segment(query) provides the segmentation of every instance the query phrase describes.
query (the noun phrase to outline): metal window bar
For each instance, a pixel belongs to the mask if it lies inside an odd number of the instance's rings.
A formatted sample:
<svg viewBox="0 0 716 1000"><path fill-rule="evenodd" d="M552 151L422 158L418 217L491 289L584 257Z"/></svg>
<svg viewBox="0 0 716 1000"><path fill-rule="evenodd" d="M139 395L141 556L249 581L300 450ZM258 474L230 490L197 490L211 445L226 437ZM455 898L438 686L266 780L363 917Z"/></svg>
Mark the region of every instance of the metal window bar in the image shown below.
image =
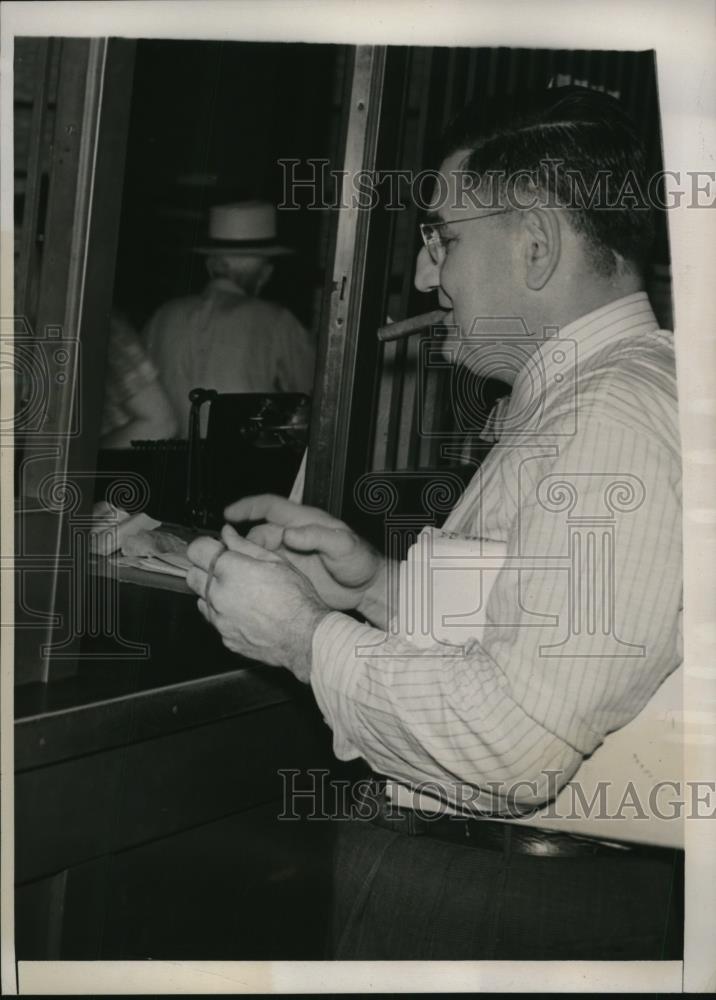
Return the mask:
<svg viewBox="0 0 716 1000"><path fill-rule="evenodd" d="M341 210L338 221L331 292L328 307L328 321L321 331L306 475L306 501L337 514L341 514L347 473L347 450L358 360L358 336L360 328L366 253L371 213L352 206ZM386 53L384 47L358 46L355 51L344 165L348 178L353 177L363 170L374 170Z"/></svg>
<svg viewBox="0 0 716 1000"><path fill-rule="evenodd" d="M385 235L386 262L380 294L381 304L381 320L385 320L391 309L393 278L396 273L395 248L404 236L406 245L411 246L411 233L401 232L407 219L409 227L415 220L414 206L410 205L407 212L387 211L387 223ZM411 86L416 66L416 51L407 49L404 61L395 59L389 68L394 71L385 77L386 85L397 76L400 81L397 120L401 123L398 133L394 151L396 162L402 165L406 160L406 147L410 110ZM384 370L385 344L380 344L377 356L377 366L372 395L375 401L370 417L369 437L371 454L375 455L376 439L382 432L385 414L380 409L382 381L381 374ZM400 314L405 316L410 288L408 281L410 275L403 268L400 292ZM414 161L414 151L408 157L409 162Z"/></svg>
<svg viewBox="0 0 716 1000"><path fill-rule="evenodd" d="M42 166L51 61L51 46L58 42L42 38L37 40L37 70L33 95L30 129L30 140L26 170L26 184L20 238L19 258L17 262L15 289L15 314L24 316L32 328L35 318L31 311L28 293L32 285L32 271L37 266L36 255L36 244L38 233L39 211Z"/></svg>
<svg viewBox="0 0 716 1000"><path fill-rule="evenodd" d="M47 396L41 425L25 428L16 436L24 454L18 471L19 529L16 533L16 571L21 578L24 564L38 559L52 568L42 573L28 573L25 605L19 608L17 621L31 609L42 609L42 624L20 627L16 641L16 676L18 683L49 680L73 672L79 637L75 632L66 642L56 640L59 628L66 629L73 620L76 584L86 568L73 562L70 574L61 570L72 532L71 518L90 509L102 390L102 368L106 353L104 321L108 315L113 281L114 257L133 60L133 43L122 39L67 39L62 42L42 264L37 297L35 345L46 365L37 367ZM80 382L82 368L87 376Z"/></svg>
<svg viewBox="0 0 716 1000"><path fill-rule="evenodd" d="M425 450L418 436L417 418L420 402L419 339L413 338L397 347L396 357L399 367L395 373L400 379L400 391L395 398L391 413L390 450L388 468L414 468L420 461L419 454ZM436 65L431 51L430 60L422 79L423 98L420 103L420 127L410 166L419 171L425 166L425 138L436 117L435 102L429 100L430 81L437 75L445 83L439 105L439 119L443 120L451 115L452 95L457 75L456 52L439 53L442 57ZM414 297L413 291L414 263L420 246L414 234L418 231L416 206L411 205L409 215L411 227L410 251L402 261L393 260L393 267L403 272L402 315L409 315ZM419 309L425 308L420 301Z"/></svg>

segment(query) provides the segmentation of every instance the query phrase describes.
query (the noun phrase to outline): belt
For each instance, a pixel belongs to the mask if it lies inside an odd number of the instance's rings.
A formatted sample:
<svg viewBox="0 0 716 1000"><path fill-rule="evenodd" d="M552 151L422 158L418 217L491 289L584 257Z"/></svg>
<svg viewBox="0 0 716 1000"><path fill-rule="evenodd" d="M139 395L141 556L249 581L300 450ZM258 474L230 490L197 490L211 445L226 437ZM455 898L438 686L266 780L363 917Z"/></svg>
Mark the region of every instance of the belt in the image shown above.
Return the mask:
<svg viewBox="0 0 716 1000"><path fill-rule="evenodd" d="M377 826L411 836L424 836L469 847L499 851L506 855L521 854L542 858L574 858L581 857L638 858L664 861L672 865L675 855L683 853L675 849L619 842L610 842L568 833L544 830L509 822L496 821L478 817L465 817L453 815L424 816L410 809L396 806L386 793L384 780L374 779L364 786L358 804L364 816Z"/></svg>

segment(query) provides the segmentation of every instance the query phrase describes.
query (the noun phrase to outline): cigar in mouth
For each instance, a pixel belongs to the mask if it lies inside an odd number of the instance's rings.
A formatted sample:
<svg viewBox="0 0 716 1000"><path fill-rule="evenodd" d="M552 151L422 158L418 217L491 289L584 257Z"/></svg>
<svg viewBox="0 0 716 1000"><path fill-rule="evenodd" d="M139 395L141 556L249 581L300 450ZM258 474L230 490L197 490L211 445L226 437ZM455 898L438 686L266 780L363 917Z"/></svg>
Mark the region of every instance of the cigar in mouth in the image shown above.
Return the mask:
<svg viewBox="0 0 716 1000"><path fill-rule="evenodd" d="M384 325L377 330L378 341L385 342L400 339L428 327L442 323L448 311L442 309L438 309L397 322Z"/></svg>

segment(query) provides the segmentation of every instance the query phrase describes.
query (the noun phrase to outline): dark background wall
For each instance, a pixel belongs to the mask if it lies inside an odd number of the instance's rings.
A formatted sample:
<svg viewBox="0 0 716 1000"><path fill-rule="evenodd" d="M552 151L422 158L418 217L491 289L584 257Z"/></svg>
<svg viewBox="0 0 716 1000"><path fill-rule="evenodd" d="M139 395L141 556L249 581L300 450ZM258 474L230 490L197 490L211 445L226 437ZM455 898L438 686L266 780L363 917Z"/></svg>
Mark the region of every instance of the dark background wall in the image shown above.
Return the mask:
<svg viewBox="0 0 716 1000"><path fill-rule="evenodd" d="M345 48L323 45L140 40L137 49L115 292L115 300L139 327L165 299L197 291L206 279L203 259L190 250L205 237L207 212L211 205L257 197L277 203L282 199L283 173L279 159L334 158L341 117ZM293 257L281 260L268 295L284 301L308 326L315 326L316 298L323 281L327 235L328 212L279 212L279 237L297 250Z"/></svg>

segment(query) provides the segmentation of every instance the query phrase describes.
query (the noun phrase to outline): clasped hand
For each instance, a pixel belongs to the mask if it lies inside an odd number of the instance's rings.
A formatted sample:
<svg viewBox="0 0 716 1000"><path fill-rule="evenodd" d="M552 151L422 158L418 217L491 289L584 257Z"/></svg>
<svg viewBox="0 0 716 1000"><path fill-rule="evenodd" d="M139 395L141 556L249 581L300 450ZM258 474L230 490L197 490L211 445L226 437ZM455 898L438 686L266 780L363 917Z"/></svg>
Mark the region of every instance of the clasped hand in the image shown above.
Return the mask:
<svg viewBox="0 0 716 1000"><path fill-rule="evenodd" d="M307 681L310 674L312 638L318 623L330 610L319 597L309 580L278 555L242 538L229 524L222 531L222 542L209 537L197 538L188 548L187 555L194 565L187 575L187 583L198 596L198 608L205 619L217 629L225 646L235 652L271 665L286 666L301 680Z"/></svg>
<svg viewBox="0 0 716 1000"><path fill-rule="evenodd" d="M280 496L266 494L244 498L227 507L224 513L228 521L262 521L249 531L247 538L266 550L280 555L309 579L320 597L332 610L358 610L375 624L383 624L381 606L385 604L385 560L375 549L357 535L342 521L319 509L294 503Z"/></svg>
<svg viewBox="0 0 716 1000"><path fill-rule="evenodd" d="M186 579L198 597L199 611L219 632L225 645L233 651L269 664L286 666L305 682L309 679L313 633L329 610L360 609L370 618L370 608L381 603L375 596L384 570L382 557L342 522L317 509L295 504L279 496L263 495L238 500L224 511L228 521L265 521L253 528L245 540L228 523L222 531L222 543L210 537L199 538L189 546L187 555L194 564Z"/></svg>

